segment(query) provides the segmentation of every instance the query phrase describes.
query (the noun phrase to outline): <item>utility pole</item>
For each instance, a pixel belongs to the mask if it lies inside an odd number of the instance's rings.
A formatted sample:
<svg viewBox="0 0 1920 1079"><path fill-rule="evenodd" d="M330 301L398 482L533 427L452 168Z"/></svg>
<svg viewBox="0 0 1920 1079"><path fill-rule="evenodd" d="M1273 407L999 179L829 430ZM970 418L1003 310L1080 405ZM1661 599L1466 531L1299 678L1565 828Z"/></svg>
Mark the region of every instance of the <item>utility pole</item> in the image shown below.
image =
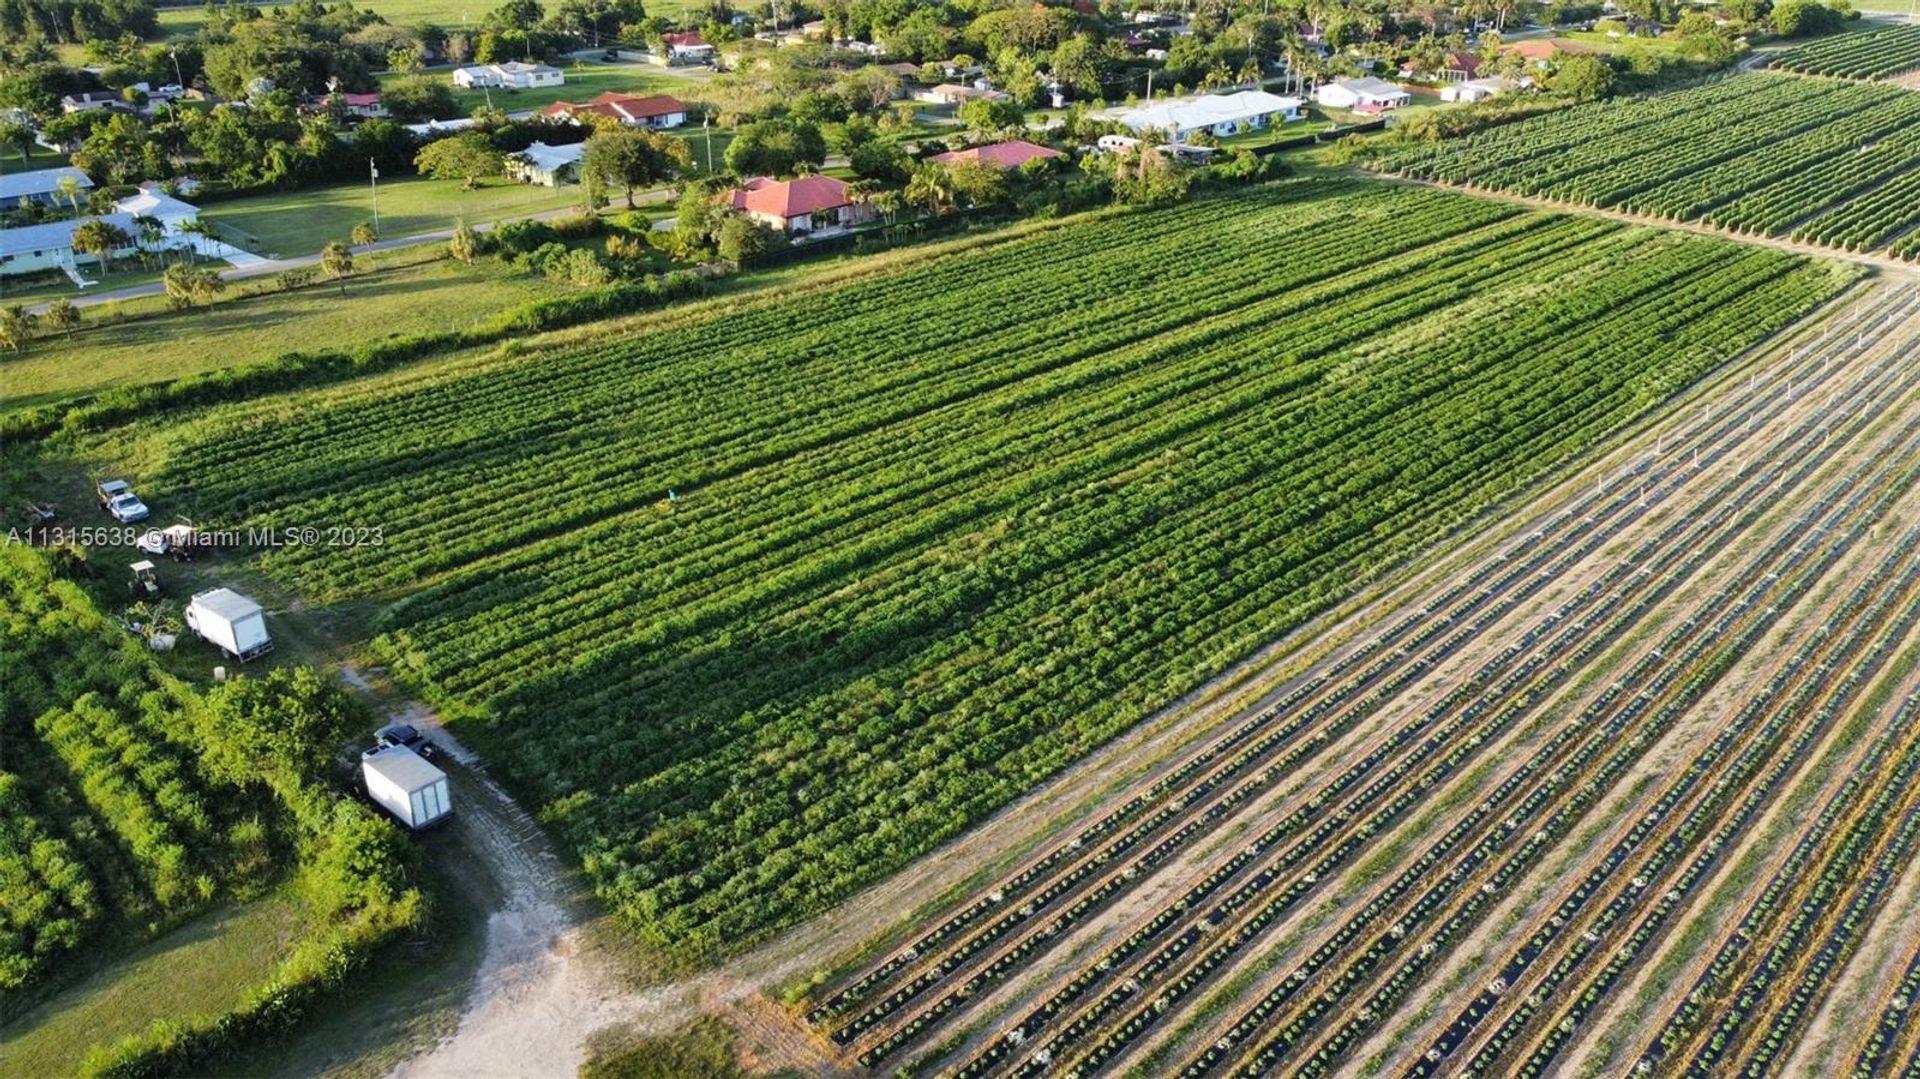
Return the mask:
<svg viewBox="0 0 1920 1079"><path fill-rule="evenodd" d="M372 205L373 228L376 236L380 233L380 228L377 201L377 180L379 175L376 161L369 157L370 186Z"/></svg>
<svg viewBox="0 0 1920 1079"><path fill-rule="evenodd" d="M710 125L710 115L704 112L702 124L706 148L706 171L709 176L713 175L713 154Z"/></svg>

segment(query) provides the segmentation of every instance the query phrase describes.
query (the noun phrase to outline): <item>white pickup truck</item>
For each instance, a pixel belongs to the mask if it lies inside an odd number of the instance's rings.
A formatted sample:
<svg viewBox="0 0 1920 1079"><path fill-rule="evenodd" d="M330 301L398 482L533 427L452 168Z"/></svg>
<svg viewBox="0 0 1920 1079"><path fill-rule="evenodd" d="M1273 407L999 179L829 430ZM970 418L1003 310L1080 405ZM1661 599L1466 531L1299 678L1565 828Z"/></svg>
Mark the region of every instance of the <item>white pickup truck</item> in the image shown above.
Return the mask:
<svg viewBox="0 0 1920 1079"><path fill-rule="evenodd" d="M132 523L144 520L149 516L149 509L139 497L133 493L130 484L123 480L102 481L98 486L97 493L102 508L120 523Z"/></svg>

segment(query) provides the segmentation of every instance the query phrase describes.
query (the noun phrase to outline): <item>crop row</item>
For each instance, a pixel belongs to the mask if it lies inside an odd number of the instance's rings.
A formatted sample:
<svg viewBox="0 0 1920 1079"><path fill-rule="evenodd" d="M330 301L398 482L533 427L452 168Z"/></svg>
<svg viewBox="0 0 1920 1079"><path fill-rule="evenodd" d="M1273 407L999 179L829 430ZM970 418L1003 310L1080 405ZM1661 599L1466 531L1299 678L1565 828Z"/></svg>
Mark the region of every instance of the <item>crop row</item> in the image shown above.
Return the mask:
<svg viewBox="0 0 1920 1079"><path fill-rule="evenodd" d="M1334 708L1350 700L1373 704L1393 698L1412 678L1420 677L1478 633L1481 625L1499 618L1577 561L1591 554L1637 516L1635 507L1645 508L1634 485L1660 484L1663 476L1651 457L1636 460L1612 498L1594 490L1584 493L1514 545L1493 555L1414 613L1352 649L1142 791L1015 874L984 891L904 949L822 999L806 1016L816 1026L867 996L1000 905L1011 904L1056 871L1074 881L1133 846L1234 774L1249 770L1300 732L1330 721ZM1766 391L1734 406L1735 415L1704 436L1684 436L1697 449L1693 467L1711 467L1766 410L1768 420L1787 402L1787 388L1803 371L1789 367L1782 378L1772 372ZM1064 868L1071 857L1163 799L1171 799L1126 834L1077 866ZM1912 304L1912 294L1889 290L1874 306L1860 324L1895 317ZM1828 361L1804 353L1802 392L1818 389ZM1225 765L1189 786L1181 786L1236 746L1244 746ZM1019 917L1030 917L1061 891L1051 885L1036 903L1020 907ZM1548 624L1572 617L1592 588L1557 610ZM1476 612L1480 616L1430 652L1420 651ZM1487 681L1498 668L1497 660L1485 666L1473 681ZM1289 754L1268 769L1295 767L1299 756ZM1251 743L1247 741L1285 714L1289 719ZM1576 519L1586 523L1578 535L1562 535ZM1598 585L1603 588L1626 569L1616 566ZM1326 745L1335 732L1322 732L1313 741ZM950 975L954 964L942 960L937 969ZM1368 658L1373 664L1345 678Z"/></svg>
<svg viewBox="0 0 1920 1079"><path fill-rule="evenodd" d="M1920 137L1914 135L1920 104L1911 93L1871 84L1782 79L1759 74L1728 78L1688 92L1685 109L1641 101L1589 104L1401 152L1384 160L1384 167L1412 177L1508 190L1586 205L1619 207L1677 220L1701 218L1723 227L1775 236L1817 215L1859 204L1853 228L1835 231L1835 243L1875 246L1900 233L1898 221L1911 204L1896 197L1865 203L1878 184L1901 176L1920 164Z"/></svg>
<svg viewBox="0 0 1920 1079"><path fill-rule="evenodd" d="M1233 758L1116 841L1087 858L1034 899L998 919L926 971L907 989L897 992L834 1036L842 1044L926 987L952 974L959 962L1017 924L1035 918L1073 886L1150 835L1155 828L1174 821L1201 796L1218 789L1234 775L1248 772L1304 730L1316 731L1314 740L1266 764L1253 780L1221 795L1203 813L1191 815L1182 828L1102 886L1110 895L1163 859L1175 844L1202 834L1198 826L1210 826L1223 815L1298 768L1300 763L1478 634L1481 626L1536 592L1554 574L1542 569L1551 553L1561 567L1605 543L1609 530L1589 529L1576 552L1538 551L1527 561L1511 565L1505 555L1487 563L1429 606L1441 607L1470 588L1479 589L1457 608L1427 619L1424 631L1404 639L1397 650L1236 753ZM817 1012L815 1020L872 988L989 906L1019 898L1039 867L1034 867L971 905L935 933L916 942L912 956L899 956L830 999L833 1006ZM1422 615L1403 622L1234 731L1227 739L1187 763L1176 775L1191 775L1196 767L1307 699L1309 693L1418 624ZM1046 866L1105 830L1105 819L1043 860ZM1561 528L1577 513L1591 521L1596 494L1583 498L1553 524ZM1609 510L1631 514L1640 502L1630 488L1611 497ZM1505 598L1461 629L1454 626L1497 594ZM1165 778L1153 787L1157 795L1173 789ZM1356 705L1336 716L1333 709L1351 699ZM1764 400L1777 400L1784 392L1772 386ZM1439 646L1422 655L1417 650L1438 640ZM1406 731L1395 745L1413 736ZM1722 429L1739 429L1729 421Z"/></svg>
<svg viewBox="0 0 1920 1079"><path fill-rule="evenodd" d="M1004 1055L1011 1047L1030 1036L1038 1021L1042 1021L1059 1006L1051 1001L1013 1028L1011 1037L991 1047L986 1055L997 1056ZM1442 744L1458 743L1468 749L1481 744L1491 735L1485 730L1474 732L1450 732L1443 730L1436 737L1436 741ZM1384 823L1384 818L1377 817L1358 827L1357 832L1363 836L1376 832ZM1169 911L1169 917L1173 909L1197 909L1195 896L1188 894L1180 899ZM1089 975L1084 975L1070 985L1066 993L1070 995L1084 990L1084 986L1090 983ZM1301 879L1310 885L1312 879L1324 876L1324 871L1331 868L1330 864L1323 863ZM1271 883L1271 873L1254 877L1250 887L1263 887ZM1519 682L1502 683L1499 691L1510 694L1525 680L1524 676ZM1096 967L1112 968L1116 955L1111 953L1102 958ZM1238 901L1230 900L1220 906L1223 910L1244 904L1244 897L1239 897ZM1430 774L1412 789L1425 790L1430 784L1426 781L1435 777ZM1355 806L1350 806L1342 810L1341 817L1352 818ZM1214 883L1216 875L1211 874L1202 881L1203 886ZM1256 840L1254 846L1259 847L1268 838L1263 836ZM1455 752L1456 758L1464 755L1464 748ZM1177 940L1170 948L1186 946ZM1485 704L1475 706L1475 710L1484 711ZM1402 808L1397 802L1388 812ZM1429 751L1437 747L1429 743ZM1156 1007L1164 997L1156 999ZM1561 612L1557 612L1552 618L1557 618ZM1456 763L1449 759L1448 764Z"/></svg>
<svg viewBox="0 0 1920 1079"><path fill-rule="evenodd" d="M1920 562L1908 568L1896 588L1889 589L1904 550L1863 579L1826 623L1843 632L1807 639L1683 771L1542 922L1502 966L1490 985L1447 1025L1413 1073L1433 1073L1510 994L1518 998L1522 979L1562 940L1570 947L1529 991L1521 1007L1498 1029L1466 1067L1473 1075L1493 1072L1501 1052L1517 1038L1538 1004L1558 992L1637 902L1654 893L1718 821L1707 849L1717 854L1755 817L1776 785L1789 777L1835 713L1883 663L1894 639L1911 627L1915 611L1901 608L1891 638L1883 626L1896 598L1920 576ZM1599 912L1575 938L1575 922L1585 908L1603 902ZM1877 633L1877 640L1864 661L1855 653ZM1817 698L1826 698L1813 723L1805 721ZM1757 788L1748 787L1771 758L1774 762ZM1837 670L1843 671L1837 688L1829 690L1826 682ZM1728 814L1729 803L1743 795L1740 811ZM1590 1009L1599 998L1582 996L1582 1006ZM1683 815L1686 799L1704 792Z"/></svg>
<svg viewBox="0 0 1920 1079"><path fill-rule="evenodd" d="M67 843L37 821L19 776L0 772L0 989L17 990L37 976L49 962L80 944L85 925L101 917L101 910L90 875Z"/></svg>
<svg viewBox="0 0 1920 1079"><path fill-rule="evenodd" d="M1360 989L1360 978L1425 936L1417 951L1398 964L1374 992L1348 1009L1348 1017L1307 1060L1292 1067L1294 1074L1323 1075L1368 1031L1377 1026L1440 961L1439 957L1490 913L1496 897L1518 882L1628 770L1783 613L1828 571L1864 530L1863 518L1870 518L1913 478L1910 471L1890 487L1876 483L1883 497L1869 509L1863 491L1842 509L1833 525L1843 533L1807 566L1799 565L1812 548L1798 543L1785 553L1786 562L1756 583L1701 634L1688 622L1659 651L1675 653L1649 686L1622 702L1615 718L1607 724L1605 744L1596 741L1547 779L1527 802L1420 898L1406 917L1347 966L1335 985L1313 998L1295 1018L1257 1048L1237 1074L1264 1075L1282 1056L1299 1047L1315 1026ZM1502 863L1492 861L1500 844L1523 833L1530 837ZM1608 690L1591 706L1603 708L1625 694ZM1748 582L1769 564L1763 561L1741 577ZM1531 818L1552 808L1552 816L1535 824ZM1595 757L1609 746L1618 747L1602 762ZM1775 577L1789 574L1792 580L1783 587ZM1730 598L1735 589L1727 589L1715 601Z"/></svg>
<svg viewBox="0 0 1920 1079"><path fill-rule="evenodd" d="M1798 73L1867 80L1884 78L1920 67L1920 26L1901 25L1861 33L1838 36L1810 43L1782 52L1771 58L1769 67Z"/></svg>
<svg viewBox="0 0 1920 1079"><path fill-rule="evenodd" d="M1189 1074L1197 1074L1224 1061L1224 1049L1242 1036L1275 1022L1272 1012L1284 1000L1291 997L1313 972L1304 967L1295 972L1295 976L1246 1015L1221 1042L1196 1064ZM1703 616L1697 616L1684 623L1653 652L1647 654L1636 664L1635 671L1648 669L1650 664L1665 662L1655 658L1655 653L1668 658L1664 674L1659 676L1670 684L1678 678L1682 667L1688 662L1704 654L1707 641L1694 633L1694 628ZM1607 728L1625 730L1623 722L1641 714L1650 706L1658 689L1657 685L1630 695L1626 687L1637 675L1631 672L1618 685L1609 687L1590 707L1588 715L1555 738L1562 741L1597 718L1601 711L1624 699L1624 712ZM1410 987L1415 970L1439 950L1440 942L1431 940L1418 958L1399 970L1383 995L1370 1002L1370 1007L1362 1010L1362 1015L1382 1016L1387 997ZM1383 897L1411 889L1439 874L1440 865L1423 858L1383 893ZM1437 908L1438 896L1457 886L1464 888L1464 871L1448 874L1445 881L1439 888L1431 890L1423 901L1415 906L1415 912L1431 919L1438 919L1441 913ZM1410 936L1418 921L1410 923L1403 920L1396 925L1395 932L1376 941L1375 948L1381 955L1366 954L1361 962L1378 963L1391 941ZM1763 570L1770 559L1781 556L1784 547L1793 542L1794 537L1786 536L1775 542L1773 549L1750 565L1754 567L1746 575L1751 577ZM1770 577L1735 607L1735 612L1751 612L1761 593L1775 586ZM1466 838L1459 825L1428 854L1439 856ZM1502 786L1489 803L1502 796L1502 792L1513 790L1534 769L1526 768ZM1714 624L1708 635L1720 635L1730 630L1732 615ZM1548 840L1550 830L1542 829L1528 846L1536 850ZM1490 883L1497 883L1502 877L1511 878L1514 866L1526 860L1518 857ZM1463 913L1447 924L1447 937L1464 926ZM1483 861L1492 851L1484 843L1468 861ZM1563 788L1572 781L1564 765L1555 775ZM1861 495L1857 494L1854 501L1843 512L1843 516L1850 517L1857 512ZM1285 1040L1289 1043L1305 1031L1301 1028L1284 1031ZM1331 991L1321 997L1318 1003L1324 1008L1339 994ZM1596 787L1590 783L1577 788L1584 797L1591 797ZM1385 917L1385 908L1375 910L1376 905L1370 904L1369 911L1375 919ZM1521 825L1508 823L1503 826L1507 835L1516 834ZM1582 755L1589 755L1598 749L1601 743L1596 740ZM1671 705L1660 714L1669 719L1677 713ZM1796 547L1788 557L1798 560L1805 551ZM1640 728L1642 734L1633 739L1633 743L1645 744L1645 728ZM1699 688L1700 679L1697 675L1688 684L1693 691ZM1277 1043L1270 1043L1265 1052L1276 1052L1281 1046ZM1316 952L1316 958L1326 959L1337 958L1333 952L1322 955ZM1563 825L1569 823L1563 808L1559 821ZM1679 647L1691 637L1692 641L1683 652ZM1487 807L1475 812L1483 816L1491 812ZM1611 767L1617 769L1625 762L1617 759ZM1720 595L1729 598L1732 592L1731 586ZM1544 790L1537 792L1533 801L1537 803ZM1741 634L1743 640L1750 635L1748 631ZM1477 894L1472 902L1477 903L1480 898ZM1844 483L1837 490L1848 489ZM1369 915L1363 914L1361 920L1366 920ZM1628 745L1629 752L1637 747ZM1799 587L1804 587L1805 577Z"/></svg>
<svg viewBox="0 0 1920 1079"><path fill-rule="evenodd" d="M1037 938L1029 938L1015 954L1010 954L960 987L951 991L946 999L864 1055L872 1061L883 1057L905 1039L918 1035L936 1018L952 1009L959 1000L977 990L981 980L1002 977L1039 942ZM1336 783L1343 784L1356 782L1366 769L1385 758L1384 747L1378 754ZM1048 937L1056 935L1065 925L1061 919L1044 926L1037 936ZM1311 811L1288 822L1287 828L1299 827L1313 816ZM1402 733L1399 743L1403 744L1420 730L1416 727ZM1444 729L1429 742L1446 740ZM1281 770L1277 764L1270 774ZM895 1004L890 1000L887 1005L890 1010ZM1337 787L1333 795L1340 794ZM1291 763L1283 760L1280 765Z"/></svg>

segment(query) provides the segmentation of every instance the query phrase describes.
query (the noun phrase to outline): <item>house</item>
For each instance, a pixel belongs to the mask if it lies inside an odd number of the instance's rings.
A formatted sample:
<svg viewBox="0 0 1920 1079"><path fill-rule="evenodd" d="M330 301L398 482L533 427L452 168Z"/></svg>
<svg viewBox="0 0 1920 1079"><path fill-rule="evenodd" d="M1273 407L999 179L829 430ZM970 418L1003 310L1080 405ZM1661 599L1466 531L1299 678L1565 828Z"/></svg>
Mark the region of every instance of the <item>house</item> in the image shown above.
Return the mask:
<svg viewBox="0 0 1920 1079"><path fill-rule="evenodd" d="M1456 102L1478 102L1494 96L1531 86L1531 80L1523 79L1517 81L1499 77L1483 78L1449 85L1441 89L1440 96L1443 101Z"/></svg>
<svg viewBox="0 0 1920 1079"><path fill-rule="evenodd" d="M832 47L836 50L850 52L874 58L882 56L886 51L884 47L878 44L855 39L843 39L832 42Z"/></svg>
<svg viewBox="0 0 1920 1079"><path fill-rule="evenodd" d="M452 75L455 86L468 89L480 88L523 89L564 85L565 75L561 69L542 63L510 62L457 68Z"/></svg>
<svg viewBox="0 0 1920 1079"><path fill-rule="evenodd" d="M678 65L704 63L710 61L715 55L715 47L707 42L699 32L670 32L662 35L660 51L655 54L656 59L669 65Z"/></svg>
<svg viewBox="0 0 1920 1079"><path fill-rule="evenodd" d="M1065 157L1060 151L1022 140L1011 140L938 154L926 159L932 163L949 166L969 162L1007 169L1017 168L1032 160L1057 159Z"/></svg>
<svg viewBox="0 0 1920 1079"><path fill-rule="evenodd" d="M0 174L0 206L13 207L23 198L44 205L64 204L67 200L61 193L62 180L71 179L83 193L94 186L89 176L80 169L69 166L58 167L10 174Z"/></svg>
<svg viewBox="0 0 1920 1079"><path fill-rule="evenodd" d="M510 177L526 182L552 188L564 183L577 181L578 168L585 149L584 143L556 146L536 141L521 152L507 156L507 172Z"/></svg>
<svg viewBox="0 0 1920 1079"><path fill-rule="evenodd" d="M733 207L755 221L794 235L801 235L849 226L872 217L872 207L856 203L848 194L848 184L834 177L814 175L787 181L778 181L763 177L750 178L739 188L720 197L730 200Z"/></svg>
<svg viewBox="0 0 1920 1079"><path fill-rule="evenodd" d="M323 104L331 108L337 105L348 115L368 119L383 118L390 114L382 102L382 95L378 91L367 93L335 93L323 100Z"/></svg>
<svg viewBox="0 0 1920 1079"><path fill-rule="evenodd" d="M952 83L943 83L923 91L916 95L920 100L940 104L956 106L977 99L998 101L1008 99L1010 95L996 90Z"/></svg>
<svg viewBox="0 0 1920 1079"><path fill-rule="evenodd" d="M1117 121L1135 131L1157 130L1171 133L1201 130L1223 138L1249 131L1264 129L1272 125L1300 119L1303 99L1276 95L1261 91L1243 91L1224 95L1203 95L1193 98L1168 100L1121 112L1116 116Z"/></svg>
<svg viewBox="0 0 1920 1079"><path fill-rule="evenodd" d="M90 111L111 110L131 112L133 108L117 92L101 90L66 95L61 98L61 108L64 113L71 114Z"/></svg>
<svg viewBox="0 0 1920 1079"><path fill-rule="evenodd" d="M1408 92L1393 84L1374 77L1361 77L1330 82L1317 87L1314 92L1315 100L1323 106L1345 109L1365 113L1376 113L1406 105L1411 100Z"/></svg>
<svg viewBox="0 0 1920 1079"><path fill-rule="evenodd" d="M583 103L555 102L540 110L539 115L548 119L570 118L578 122L584 113L594 113L630 126L664 129L682 126L686 120L687 108L680 100L666 95L645 96L605 92Z"/></svg>
<svg viewBox="0 0 1920 1079"><path fill-rule="evenodd" d="M1438 69L1432 72L1425 72L1413 61L1400 67L1400 76L1410 78L1428 74L1441 81L1452 82L1462 82L1475 78L1481 62L1478 56L1470 52L1456 50L1445 54Z"/></svg>
<svg viewBox="0 0 1920 1079"><path fill-rule="evenodd" d="M0 229L0 276L66 270L78 281L77 261L95 257L90 254L77 254L73 248L72 237L75 230L87 221L102 220L113 224L133 238L128 245L113 252L111 257L121 257L135 252L139 230L131 214L114 213L93 217L12 228Z"/></svg>

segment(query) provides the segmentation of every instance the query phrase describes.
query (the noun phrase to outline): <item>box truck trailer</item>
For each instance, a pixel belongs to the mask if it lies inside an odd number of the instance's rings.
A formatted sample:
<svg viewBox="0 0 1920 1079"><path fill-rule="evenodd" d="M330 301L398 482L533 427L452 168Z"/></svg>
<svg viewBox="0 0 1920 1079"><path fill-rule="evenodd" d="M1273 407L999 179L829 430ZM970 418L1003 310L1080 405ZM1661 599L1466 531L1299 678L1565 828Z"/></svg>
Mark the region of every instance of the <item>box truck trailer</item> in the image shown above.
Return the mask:
<svg viewBox="0 0 1920 1079"><path fill-rule="evenodd" d="M369 796L409 828L418 831L451 815L452 809L448 780L444 772L404 745L383 745L362 753L363 777Z"/></svg>

